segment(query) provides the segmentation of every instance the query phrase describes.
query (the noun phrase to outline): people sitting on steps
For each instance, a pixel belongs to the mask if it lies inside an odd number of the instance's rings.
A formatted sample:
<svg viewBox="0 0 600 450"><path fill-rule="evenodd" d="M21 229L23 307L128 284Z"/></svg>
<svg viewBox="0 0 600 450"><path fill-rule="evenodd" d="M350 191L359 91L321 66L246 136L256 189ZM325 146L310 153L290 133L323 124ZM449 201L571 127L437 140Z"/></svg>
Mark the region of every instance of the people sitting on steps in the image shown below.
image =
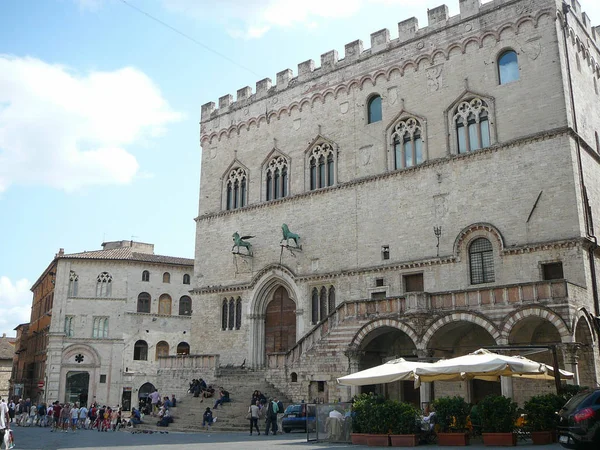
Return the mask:
<svg viewBox="0 0 600 450"><path fill-rule="evenodd" d="M207 430L211 427L214 420L212 412L210 408L208 406L203 414L203 418L202 427L206 427L206 431Z"/></svg>
<svg viewBox="0 0 600 450"><path fill-rule="evenodd" d="M220 387L220 390L219 399L217 399L213 407L213 409L217 409L219 405L223 405L223 403L226 403L231 401L229 392L222 387Z"/></svg>

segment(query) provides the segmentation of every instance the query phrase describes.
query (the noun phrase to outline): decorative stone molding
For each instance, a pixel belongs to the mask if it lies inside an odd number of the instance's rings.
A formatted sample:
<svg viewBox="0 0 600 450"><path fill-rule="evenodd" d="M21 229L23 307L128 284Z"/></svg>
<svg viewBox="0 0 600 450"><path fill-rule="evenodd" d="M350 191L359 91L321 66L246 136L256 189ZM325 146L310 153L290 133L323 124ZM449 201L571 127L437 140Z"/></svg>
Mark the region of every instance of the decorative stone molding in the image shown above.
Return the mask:
<svg viewBox="0 0 600 450"><path fill-rule="evenodd" d="M495 30L478 30L479 36L469 36L461 40L449 43L443 48L435 48L425 54L416 55L414 59L404 60L399 64L375 71L329 88L283 107L276 111L271 111L223 129L201 136L202 144L207 139L210 143L216 137L220 141L223 136L229 138L232 133L238 134L243 128L247 130L253 125L259 127L262 122L268 123L273 116L278 119L286 112L289 116L294 108L300 111L306 106L312 107L316 101L324 102L329 94L335 100L342 91L348 94L355 88L362 90L365 83L369 82L375 87L378 77L383 76L387 82L396 70L402 77L408 68L418 71L421 66L432 67L438 57L448 61L453 51L457 50L464 55L469 44L474 43L482 49L484 39L492 36L499 43L501 33L510 28L517 36L521 27L526 24L532 24L536 29L542 17L550 17L556 21L555 9L546 8L534 15L525 15L514 22L503 23ZM286 80L278 74L273 96L286 89L338 69L340 63L344 64L359 58L363 52L373 55L379 51L389 51L414 41L418 32L419 39L425 40L429 34L438 33L442 28L442 24L447 27L453 27L479 16L487 14L488 9L458 22L442 20L427 28L416 31L417 21L411 19L411 33L399 32L399 39L391 41L385 37L386 29L374 34L384 39L375 39L375 48L363 50L361 40L346 45L346 58L336 63L333 59L327 58L327 64L316 70L312 61L306 61L298 66L301 72L298 77L291 79L292 71L288 69L282 72L286 74ZM230 100L223 103L223 108L215 109L214 101L201 106L201 123L205 123L221 115L246 106L248 100L233 103L230 96L225 96ZM400 38L408 38L407 42Z"/></svg>
<svg viewBox="0 0 600 450"><path fill-rule="evenodd" d="M445 165L471 158L475 159L486 158L491 154L536 142L542 142L563 135L571 135L571 127L561 127L552 130L536 133L520 138L498 144L479 150L463 154L451 155L441 158L426 161L419 165L395 171L383 172L375 175L367 176L342 183L339 182L334 186L308 191L280 199L267 202L254 203L234 210L224 210L214 213L208 213L201 216L197 216L194 220L198 222L240 213L269 207L287 202L295 202L316 195L323 195L335 189L351 189L359 185L372 183L389 178L398 177L427 170L435 170Z"/></svg>

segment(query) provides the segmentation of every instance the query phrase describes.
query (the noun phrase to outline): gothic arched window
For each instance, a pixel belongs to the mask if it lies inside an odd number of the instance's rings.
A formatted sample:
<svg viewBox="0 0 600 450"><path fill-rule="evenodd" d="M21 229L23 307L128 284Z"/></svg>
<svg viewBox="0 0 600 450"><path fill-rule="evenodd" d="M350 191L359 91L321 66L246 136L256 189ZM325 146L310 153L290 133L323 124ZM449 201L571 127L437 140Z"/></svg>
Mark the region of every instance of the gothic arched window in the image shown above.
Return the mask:
<svg viewBox="0 0 600 450"><path fill-rule="evenodd" d="M190 353L190 345L186 342L180 342L177 347L177 355L189 355Z"/></svg>
<svg viewBox="0 0 600 450"><path fill-rule="evenodd" d="M378 122L382 120L382 101L381 96L377 95L371 97L368 103L368 124Z"/></svg>
<svg viewBox="0 0 600 450"><path fill-rule="evenodd" d="M190 297L188 296L182 296L179 301L179 315L183 315L190 316L192 312L192 301Z"/></svg>
<svg viewBox="0 0 600 450"><path fill-rule="evenodd" d="M242 303L241 298L236 299L235 316L235 329L238 330L241 328L242 308Z"/></svg>
<svg viewBox="0 0 600 450"><path fill-rule="evenodd" d="M392 137L394 148L394 169L398 169L410 167L423 163L423 127L420 121L414 117L407 117L398 121L393 130Z"/></svg>
<svg viewBox="0 0 600 450"><path fill-rule="evenodd" d="M288 162L283 156L277 155L270 160L266 167L266 187L265 197L267 201L286 197L289 189L288 184Z"/></svg>
<svg viewBox="0 0 600 450"><path fill-rule="evenodd" d="M146 341L142 340L139 340L135 343L134 348L134 352L133 359L136 360L141 360L145 361L147 360L148 350L148 345Z"/></svg>
<svg viewBox="0 0 600 450"><path fill-rule="evenodd" d="M324 320L327 316L327 289L323 286L320 291L319 308L320 315L319 319L320 321Z"/></svg>
<svg viewBox="0 0 600 450"><path fill-rule="evenodd" d="M222 305L222 330L227 330L228 318L228 303L227 299L224 299Z"/></svg>
<svg viewBox="0 0 600 450"><path fill-rule="evenodd" d="M312 317L311 318L312 323L315 324L319 321L319 295L318 290L315 286L312 291L311 306Z"/></svg>
<svg viewBox="0 0 600 450"><path fill-rule="evenodd" d="M517 53L513 50L507 50L501 54L498 60L499 81L501 85L514 81L519 80L519 73L518 58Z"/></svg>
<svg viewBox="0 0 600 450"><path fill-rule="evenodd" d="M172 307L172 300L169 294L164 294L159 297L159 303L158 314L165 315L171 315Z"/></svg>
<svg viewBox="0 0 600 450"><path fill-rule="evenodd" d="M495 281L493 254L493 247L489 240L484 238L477 238L470 244L469 249L470 274L471 284L478 284L487 283Z"/></svg>
<svg viewBox="0 0 600 450"><path fill-rule="evenodd" d="M247 176L246 172L243 168L237 167L230 171L226 181L226 210L232 210L246 206L247 196Z"/></svg>
<svg viewBox="0 0 600 450"><path fill-rule="evenodd" d="M70 271L69 280L68 293L68 297L77 297L78 293L78 276L74 271Z"/></svg>
<svg viewBox="0 0 600 450"><path fill-rule="evenodd" d="M142 281L147 282L151 281L150 280L150 274L148 270L144 270L142 273Z"/></svg>
<svg viewBox="0 0 600 450"><path fill-rule="evenodd" d="M156 344L156 356L157 360L160 357L165 357L169 355L169 344L165 341L161 341Z"/></svg>
<svg viewBox="0 0 600 450"><path fill-rule="evenodd" d="M146 292L143 292L138 295L137 306L137 312L146 313L150 313L151 303L151 298L150 294Z"/></svg>
<svg viewBox="0 0 600 450"><path fill-rule="evenodd" d="M232 297L229 301L228 320L228 328L229 330L233 330L235 325L234 323L235 317L235 303L233 298Z"/></svg>
<svg viewBox="0 0 600 450"><path fill-rule="evenodd" d="M107 272L103 272L97 277L96 292L96 297L110 297L112 292L112 276Z"/></svg>
<svg viewBox="0 0 600 450"><path fill-rule="evenodd" d="M490 134L489 109L485 101L479 98L474 98L470 100L461 102L455 111L454 120L457 135L458 153L465 153L489 147L491 142Z"/></svg>
<svg viewBox="0 0 600 450"><path fill-rule="evenodd" d="M330 314L334 311L336 306L335 293L335 289L332 285L329 289L328 302L328 314Z"/></svg>
<svg viewBox="0 0 600 450"><path fill-rule="evenodd" d="M331 144L324 142L314 146L314 147L309 154L309 160L310 190L332 186L335 184L336 179L335 175L336 153Z"/></svg>

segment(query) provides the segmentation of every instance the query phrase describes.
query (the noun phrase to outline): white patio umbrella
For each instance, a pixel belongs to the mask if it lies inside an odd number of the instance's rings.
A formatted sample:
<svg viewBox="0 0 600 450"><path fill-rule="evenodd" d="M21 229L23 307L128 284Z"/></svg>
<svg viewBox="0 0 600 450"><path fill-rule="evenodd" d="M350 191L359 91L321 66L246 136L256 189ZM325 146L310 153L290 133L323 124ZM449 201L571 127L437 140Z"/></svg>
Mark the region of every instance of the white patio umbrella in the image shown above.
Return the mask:
<svg viewBox="0 0 600 450"><path fill-rule="evenodd" d="M507 376L553 380L553 373L548 365L519 356L509 356L497 354L485 349L480 349L470 354L433 363L428 366L420 367L415 369L416 383L436 381L449 381L474 378L486 380L494 380L501 376ZM561 371L561 376L573 375L569 372Z"/></svg>
<svg viewBox="0 0 600 450"><path fill-rule="evenodd" d="M417 367L424 367L433 364L424 362L407 361L401 357L387 362L381 365L371 368L338 378L337 381L340 385L357 386L386 383L405 380L414 380L414 372Z"/></svg>

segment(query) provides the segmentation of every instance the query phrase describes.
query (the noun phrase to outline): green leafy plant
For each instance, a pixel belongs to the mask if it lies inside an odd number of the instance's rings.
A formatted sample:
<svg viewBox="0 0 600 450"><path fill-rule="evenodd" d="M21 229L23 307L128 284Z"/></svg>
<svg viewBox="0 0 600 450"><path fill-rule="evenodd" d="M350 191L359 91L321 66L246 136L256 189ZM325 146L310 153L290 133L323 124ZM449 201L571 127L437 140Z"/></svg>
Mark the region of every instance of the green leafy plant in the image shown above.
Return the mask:
<svg viewBox="0 0 600 450"><path fill-rule="evenodd" d="M524 411L526 414L526 426L529 431L551 431L555 429L558 423L558 417L557 413L565 402L564 397L554 394L545 394L531 397L524 405Z"/></svg>
<svg viewBox="0 0 600 450"><path fill-rule="evenodd" d="M383 398L374 394L361 394L354 397L352 408L352 431L355 433L374 433L373 429L377 427L375 422L379 416L378 410L381 410L378 406L386 402Z"/></svg>
<svg viewBox="0 0 600 450"><path fill-rule="evenodd" d="M515 427L515 421L517 417L517 404L510 399L500 395L489 395L480 401L478 405L478 411L481 417L482 431L485 433L509 433L513 431Z"/></svg>
<svg viewBox="0 0 600 450"><path fill-rule="evenodd" d="M419 414L417 410L413 405L407 403L392 401L387 406L390 425L390 433L395 435L406 434L415 434L418 429L417 423L418 423Z"/></svg>
<svg viewBox="0 0 600 450"><path fill-rule="evenodd" d="M468 430L467 426L467 422L470 411L470 405L461 397L456 396L454 397L442 397L435 400L433 405L436 415L436 420L440 427L440 431L445 433L454 432L465 432Z"/></svg>

